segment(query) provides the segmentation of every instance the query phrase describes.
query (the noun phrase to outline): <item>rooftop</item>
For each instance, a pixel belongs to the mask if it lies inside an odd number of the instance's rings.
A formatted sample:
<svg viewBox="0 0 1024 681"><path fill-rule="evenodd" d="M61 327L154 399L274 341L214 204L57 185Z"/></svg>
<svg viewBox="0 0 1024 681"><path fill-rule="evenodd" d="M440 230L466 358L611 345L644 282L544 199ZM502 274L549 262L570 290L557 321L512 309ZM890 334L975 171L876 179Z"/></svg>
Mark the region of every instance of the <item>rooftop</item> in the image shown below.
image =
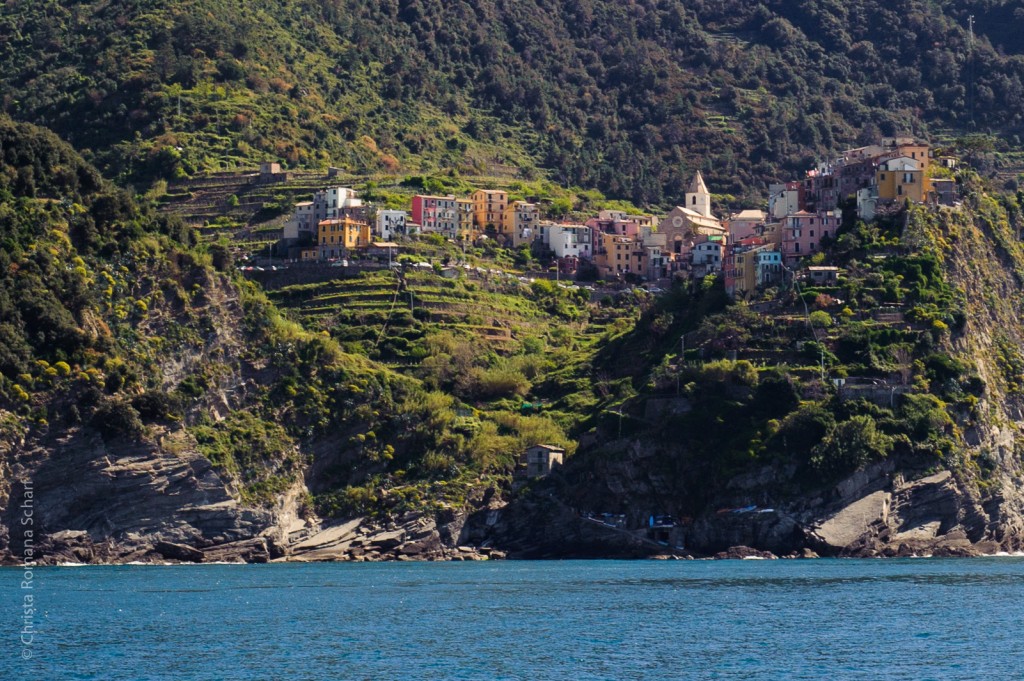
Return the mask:
<svg viewBox="0 0 1024 681"><path fill-rule="evenodd" d="M691 183L688 193L705 194L709 194L709 192L701 174L698 170Z"/></svg>

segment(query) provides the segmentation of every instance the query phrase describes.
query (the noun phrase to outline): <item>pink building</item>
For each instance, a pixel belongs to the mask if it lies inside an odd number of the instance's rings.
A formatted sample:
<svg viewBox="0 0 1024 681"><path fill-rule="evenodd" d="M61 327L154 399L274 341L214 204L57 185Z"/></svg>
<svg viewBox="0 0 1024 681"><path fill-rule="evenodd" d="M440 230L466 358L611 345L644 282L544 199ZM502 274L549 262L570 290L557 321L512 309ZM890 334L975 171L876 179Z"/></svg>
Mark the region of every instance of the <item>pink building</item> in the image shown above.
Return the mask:
<svg viewBox="0 0 1024 681"><path fill-rule="evenodd" d="M627 220L616 217L600 217L587 220L585 225L590 228L592 243L592 253L596 254L604 252L605 246L602 235L609 234L640 239L640 224L635 221ZM602 216L607 212L602 211Z"/></svg>
<svg viewBox="0 0 1024 681"><path fill-rule="evenodd" d="M782 249L785 265L792 265L804 257L819 251L822 238L834 237L840 224L840 215L839 211L812 213L805 211L800 211L786 217L783 222Z"/></svg>
<svg viewBox="0 0 1024 681"><path fill-rule="evenodd" d="M437 196L415 195L412 201L412 222L417 223L423 233L437 232L453 238L457 233L459 227L458 200L452 195L442 197Z"/></svg>
<svg viewBox="0 0 1024 681"><path fill-rule="evenodd" d="M766 213L758 209L750 209L731 215L726 221L730 242L736 242L758 234L758 228L766 222Z"/></svg>

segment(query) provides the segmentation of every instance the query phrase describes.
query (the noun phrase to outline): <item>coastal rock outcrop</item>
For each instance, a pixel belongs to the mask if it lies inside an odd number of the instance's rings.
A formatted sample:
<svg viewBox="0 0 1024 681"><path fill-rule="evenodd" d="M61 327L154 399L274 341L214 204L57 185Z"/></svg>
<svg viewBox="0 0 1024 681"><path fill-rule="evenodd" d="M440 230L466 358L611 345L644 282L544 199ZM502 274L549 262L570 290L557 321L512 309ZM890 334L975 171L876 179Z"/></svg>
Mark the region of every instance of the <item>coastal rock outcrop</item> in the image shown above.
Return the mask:
<svg viewBox="0 0 1024 681"><path fill-rule="evenodd" d="M383 523L362 517L321 528L288 547L278 561L295 562L412 560L481 560L505 558L505 553L488 546L472 546L461 532L453 533L453 525L461 529L465 522L465 514L443 509L435 513L410 512L393 521Z"/></svg>
<svg viewBox="0 0 1024 681"><path fill-rule="evenodd" d="M264 534L276 527L279 510L246 508L231 493L229 483L220 477L208 460L189 447L163 448L147 442L106 441L94 432L77 428L55 439L38 443L37 447L12 452L12 484L0 522L8 529L8 540L0 545L0 559L9 564L24 558L26 540L30 540L42 562L117 562L171 560L194 562L209 561L259 560L260 555L270 556ZM25 536L23 521L26 511L31 511L31 535Z"/></svg>

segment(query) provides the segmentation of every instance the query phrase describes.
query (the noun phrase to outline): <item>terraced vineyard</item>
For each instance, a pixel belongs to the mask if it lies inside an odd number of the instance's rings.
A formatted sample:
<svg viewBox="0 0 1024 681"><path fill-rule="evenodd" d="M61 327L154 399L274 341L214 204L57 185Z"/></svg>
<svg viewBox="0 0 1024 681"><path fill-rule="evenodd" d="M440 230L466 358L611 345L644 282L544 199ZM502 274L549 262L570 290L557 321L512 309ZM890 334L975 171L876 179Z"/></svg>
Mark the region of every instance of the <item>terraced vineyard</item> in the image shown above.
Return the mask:
<svg viewBox="0 0 1024 681"><path fill-rule="evenodd" d="M429 332L447 331L479 340L498 352L513 352L525 337L536 335L550 318L535 300L536 296L528 285L509 275L472 273L455 279L444 278L431 270L424 271L408 268L404 271L382 271L365 273L355 278L291 286L269 293L274 302L307 328L329 332L352 349L385 361L400 364L414 363L425 357L415 347ZM587 324L584 320L575 325L581 333Z"/></svg>

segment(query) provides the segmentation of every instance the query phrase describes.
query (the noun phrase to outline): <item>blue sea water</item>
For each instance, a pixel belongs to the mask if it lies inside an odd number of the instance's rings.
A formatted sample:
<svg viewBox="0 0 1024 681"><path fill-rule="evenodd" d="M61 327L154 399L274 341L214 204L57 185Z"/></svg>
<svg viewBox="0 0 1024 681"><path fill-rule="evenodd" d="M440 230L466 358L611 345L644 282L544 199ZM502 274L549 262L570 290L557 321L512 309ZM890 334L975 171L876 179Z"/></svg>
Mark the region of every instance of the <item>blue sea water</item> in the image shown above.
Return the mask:
<svg viewBox="0 0 1024 681"><path fill-rule="evenodd" d="M1016 558L960 559L670 562L618 561L79 567L34 569L31 590L21 589L22 570L0 569L0 679L184 680L189 679L430 679L555 681L649 679L1023 679L1024 667L1024 560ZM34 595L34 639L29 646L19 641L26 590Z"/></svg>

